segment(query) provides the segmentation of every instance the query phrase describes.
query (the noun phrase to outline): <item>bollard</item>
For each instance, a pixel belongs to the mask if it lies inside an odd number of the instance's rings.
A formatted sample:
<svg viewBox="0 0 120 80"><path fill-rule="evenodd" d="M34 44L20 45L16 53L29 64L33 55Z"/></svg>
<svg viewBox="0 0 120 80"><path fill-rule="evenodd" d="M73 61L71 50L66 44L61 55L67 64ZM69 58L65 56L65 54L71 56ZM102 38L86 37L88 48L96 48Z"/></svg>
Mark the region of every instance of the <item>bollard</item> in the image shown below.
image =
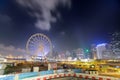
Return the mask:
<svg viewBox="0 0 120 80"><path fill-rule="evenodd" d="M60 79L62 77L60 73L59 75Z"/></svg>
<svg viewBox="0 0 120 80"><path fill-rule="evenodd" d="M73 77L77 77L76 73L74 73Z"/></svg>
<svg viewBox="0 0 120 80"><path fill-rule="evenodd" d="M49 79L52 79L52 76L49 76Z"/></svg>
<svg viewBox="0 0 120 80"><path fill-rule="evenodd" d="M81 75L78 76L82 79L84 77Z"/></svg>
<svg viewBox="0 0 120 80"><path fill-rule="evenodd" d="M99 80L103 80L103 78L99 77Z"/></svg>
<svg viewBox="0 0 120 80"><path fill-rule="evenodd" d="M40 78L37 78L37 80L40 80Z"/></svg>
<svg viewBox="0 0 120 80"><path fill-rule="evenodd" d="M54 78L57 78L57 75L54 75Z"/></svg>
<svg viewBox="0 0 120 80"><path fill-rule="evenodd" d="M64 74L64 77L66 77L66 74Z"/></svg>
<svg viewBox="0 0 120 80"><path fill-rule="evenodd" d="M46 77L43 77L43 80L47 80Z"/></svg>
<svg viewBox="0 0 120 80"><path fill-rule="evenodd" d="M85 79L88 79L90 77L86 76L85 75Z"/></svg>
<svg viewBox="0 0 120 80"><path fill-rule="evenodd" d="M109 78L105 79L108 80L112 80Z"/></svg>
<svg viewBox="0 0 120 80"><path fill-rule="evenodd" d="M93 75L92 80L95 80L95 77Z"/></svg>
<svg viewBox="0 0 120 80"><path fill-rule="evenodd" d="M68 74L68 77L72 76L70 75L72 74Z"/></svg>

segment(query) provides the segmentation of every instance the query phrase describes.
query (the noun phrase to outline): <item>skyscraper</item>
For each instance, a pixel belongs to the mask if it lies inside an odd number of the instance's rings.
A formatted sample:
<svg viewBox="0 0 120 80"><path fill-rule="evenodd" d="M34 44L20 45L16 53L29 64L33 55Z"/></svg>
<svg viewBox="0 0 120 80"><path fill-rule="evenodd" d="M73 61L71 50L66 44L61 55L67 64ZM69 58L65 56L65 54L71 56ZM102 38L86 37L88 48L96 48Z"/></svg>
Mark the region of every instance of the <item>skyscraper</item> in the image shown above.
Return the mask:
<svg viewBox="0 0 120 80"><path fill-rule="evenodd" d="M93 59L97 59L97 57L96 46L97 45L93 44L91 46L91 58Z"/></svg>
<svg viewBox="0 0 120 80"><path fill-rule="evenodd" d="M103 44L99 44L96 46L97 58L99 59L103 59L103 54L105 50L106 52L106 43L101 43Z"/></svg>

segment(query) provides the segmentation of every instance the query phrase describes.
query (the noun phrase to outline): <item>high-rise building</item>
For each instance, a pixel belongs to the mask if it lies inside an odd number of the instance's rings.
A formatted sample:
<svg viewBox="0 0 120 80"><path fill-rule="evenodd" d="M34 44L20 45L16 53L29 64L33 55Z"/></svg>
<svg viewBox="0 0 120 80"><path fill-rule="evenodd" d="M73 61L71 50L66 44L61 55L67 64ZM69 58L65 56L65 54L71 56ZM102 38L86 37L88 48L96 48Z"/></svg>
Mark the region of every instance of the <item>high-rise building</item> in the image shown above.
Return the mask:
<svg viewBox="0 0 120 80"><path fill-rule="evenodd" d="M98 59L103 59L103 54L105 50L106 52L106 43L102 43L104 44L99 44L96 46L97 58Z"/></svg>
<svg viewBox="0 0 120 80"><path fill-rule="evenodd" d="M84 59L85 58L84 51L82 48L79 48L72 51L73 54L72 55L73 58Z"/></svg>
<svg viewBox="0 0 120 80"><path fill-rule="evenodd" d="M80 59L84 59L84 50L82 48L78 48L76 51L78 59L79 58Z"/></svg>
<svg viewBox="0 0 120 80"><path fill-rule="evenodd" d="M110 44L102 43L104 44L100 44L96 46L97 59L120 59L120 53L119 52L117 53L113 51Z"/></svg>
<svg viewBox="0 0 120 80"><path fill-rule="evenodd" d="M91 58L93 59L97 59L97 57L96 46L97 45L93 44L91 46Z"/></svg>

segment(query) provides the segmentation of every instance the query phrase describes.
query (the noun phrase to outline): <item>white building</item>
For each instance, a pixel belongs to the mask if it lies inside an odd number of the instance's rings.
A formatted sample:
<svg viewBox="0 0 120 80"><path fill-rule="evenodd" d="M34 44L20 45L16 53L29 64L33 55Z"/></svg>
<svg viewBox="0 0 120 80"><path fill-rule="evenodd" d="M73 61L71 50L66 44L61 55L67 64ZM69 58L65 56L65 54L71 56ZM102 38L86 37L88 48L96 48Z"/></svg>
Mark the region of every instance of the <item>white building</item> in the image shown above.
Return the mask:
<svg viewBox="0 0 120 80"><path fill-rule="evenodd" d="M106 52L106 43L102 43L104 44L100 44L96 46L97 58L99 59L103 59L103 54L105 50Z"/></svg>

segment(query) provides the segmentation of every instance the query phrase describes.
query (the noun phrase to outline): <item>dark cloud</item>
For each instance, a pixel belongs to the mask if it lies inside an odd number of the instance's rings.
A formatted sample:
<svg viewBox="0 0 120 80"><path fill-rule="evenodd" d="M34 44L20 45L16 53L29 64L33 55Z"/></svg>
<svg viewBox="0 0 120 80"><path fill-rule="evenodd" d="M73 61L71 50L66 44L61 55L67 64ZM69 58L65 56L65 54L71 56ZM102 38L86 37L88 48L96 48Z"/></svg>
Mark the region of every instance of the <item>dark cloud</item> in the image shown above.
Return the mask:
<svg viewBox="0 0 120 80"><path fill-rule="evenodd" d="M57 20L58 15L60 15L60 14L57 9L57 6L61 5L60 4L64 6L66 6L64 5L70 6L70 4L71 0L16 0L21 6L26 8L30 10L30 11L27 12L31 15L31 16L36 18L36 22L34 23L36 27L42 30L50 30L51 26L51 23L55 23ZM51 12L55 12L57 16L53 16Z"/></svg>

